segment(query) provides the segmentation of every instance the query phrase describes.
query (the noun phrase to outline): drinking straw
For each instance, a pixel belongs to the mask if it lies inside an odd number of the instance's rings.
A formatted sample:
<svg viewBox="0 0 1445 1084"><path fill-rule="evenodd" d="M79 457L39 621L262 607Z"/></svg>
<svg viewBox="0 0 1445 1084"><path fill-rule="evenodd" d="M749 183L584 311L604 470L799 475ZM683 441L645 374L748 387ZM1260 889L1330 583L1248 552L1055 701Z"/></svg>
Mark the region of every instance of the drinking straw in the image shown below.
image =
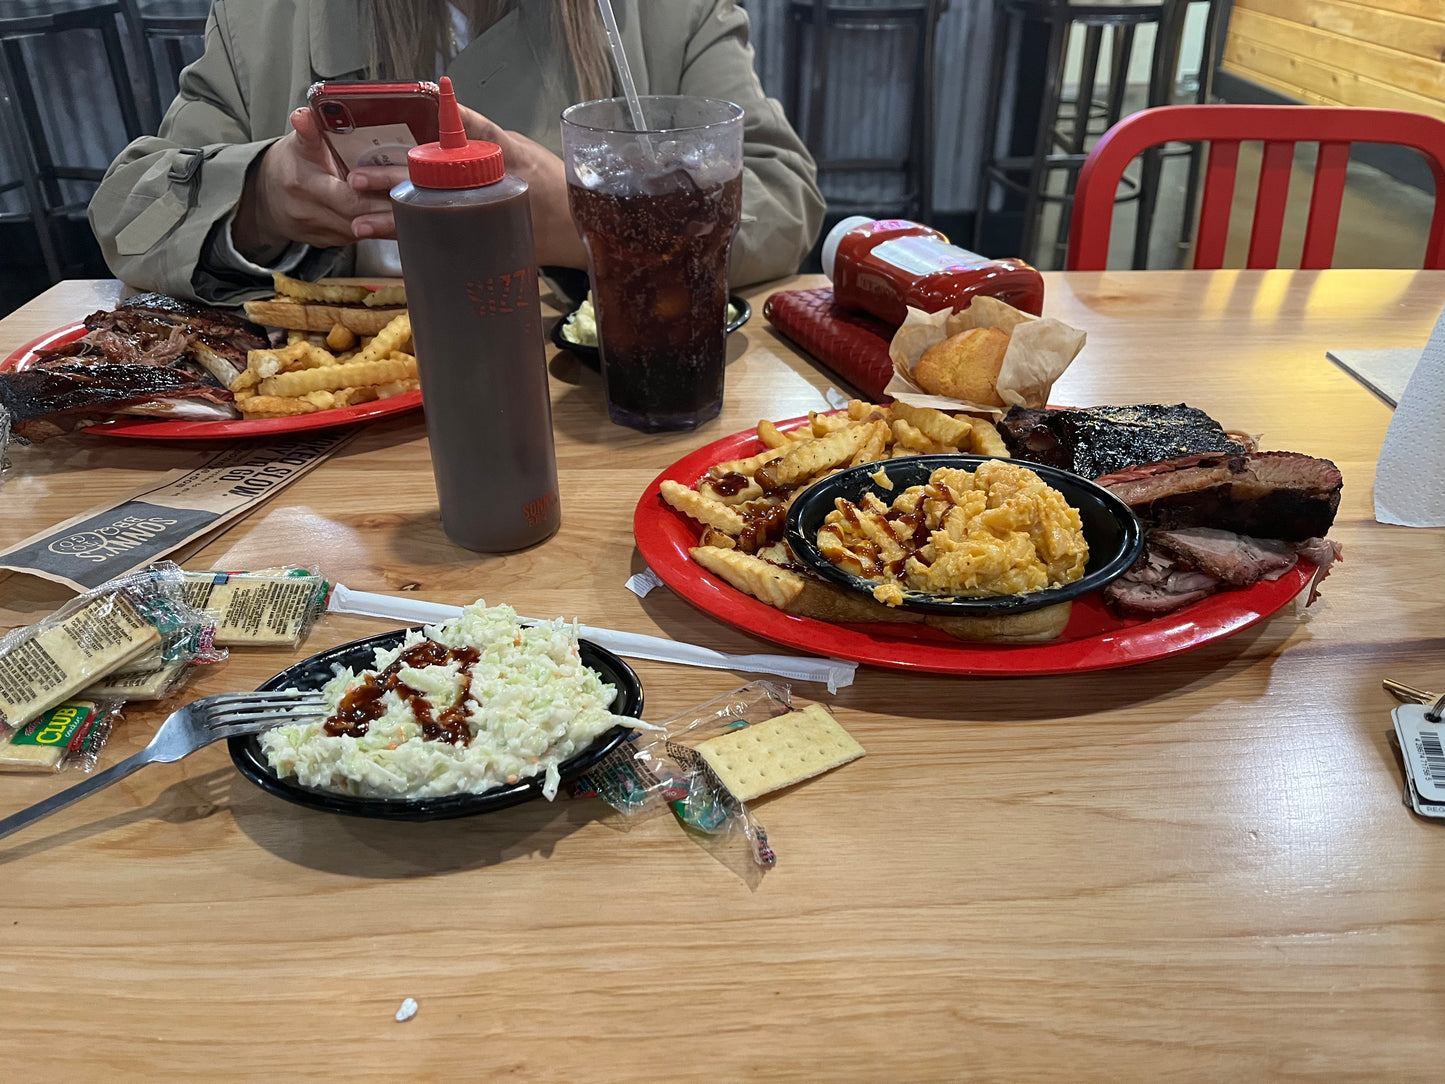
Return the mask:
<svg viewBox="0 0 1445 1084"><path fill-rule="evenodd" d="M612 56L623 90L635 132L643 133L646 127L639 99L621 39L614 12L610 0L598 0L598 6L604 25ZM651 142L644 133L639 136L646 152L651 156Z"/></svg>

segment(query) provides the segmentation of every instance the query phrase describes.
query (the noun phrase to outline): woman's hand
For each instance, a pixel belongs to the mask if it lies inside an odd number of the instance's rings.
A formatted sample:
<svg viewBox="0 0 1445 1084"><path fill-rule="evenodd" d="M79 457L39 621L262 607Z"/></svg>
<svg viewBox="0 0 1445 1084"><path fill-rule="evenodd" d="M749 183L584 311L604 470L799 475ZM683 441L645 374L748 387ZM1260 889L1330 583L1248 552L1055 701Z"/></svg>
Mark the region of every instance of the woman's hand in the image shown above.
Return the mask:
<svg viewBox="0 0 1445 1084"><path fill-rule="evenodd" d="M461 106L463 123L469 139L490 141L501 146L507 172L518 176L528 183L537 261L540 264L586 268L585 251L573 225L567 199L565 172L562 160L538 143L518 133L502 129L474 110ZM346 179L358 193L383 197L397 183L406 177L406 169L393 167L369 167L352 170ZM352 224L357 237L394 237L395 232L389 203L384 210L357 217Z"/></svg>
<svg viewBox="0 0 1445 1084"><path fill-rule="evenodd" d="M233 239L238 249L249 257L274 252L292 241L322 247L349 245L364 236L394 236L389 201L379 177L363 186L342 179L309 109L299 107L289 117L294 130L271 145L249 172L233 224ZM371 174L389 173L398 181L406 176L404 166L364 171ZM384 223L384 232L363 232Z"/></svg>

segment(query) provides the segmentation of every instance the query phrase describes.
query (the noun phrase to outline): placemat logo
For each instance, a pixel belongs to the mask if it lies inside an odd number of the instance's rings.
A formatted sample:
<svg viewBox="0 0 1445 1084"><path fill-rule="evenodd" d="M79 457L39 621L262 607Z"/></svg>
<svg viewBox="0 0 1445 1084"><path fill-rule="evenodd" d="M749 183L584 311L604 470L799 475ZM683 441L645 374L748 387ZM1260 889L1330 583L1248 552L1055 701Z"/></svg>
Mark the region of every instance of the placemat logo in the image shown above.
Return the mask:
<svg viewBox="0 0 1445 1084"><path fill-rule="evenodd" d="M158 517L125 516L110 525L69 535L50 542L47 548L50 552L86 561L98 563L147 543L170 527L177 525L178 520Z"/></svg>

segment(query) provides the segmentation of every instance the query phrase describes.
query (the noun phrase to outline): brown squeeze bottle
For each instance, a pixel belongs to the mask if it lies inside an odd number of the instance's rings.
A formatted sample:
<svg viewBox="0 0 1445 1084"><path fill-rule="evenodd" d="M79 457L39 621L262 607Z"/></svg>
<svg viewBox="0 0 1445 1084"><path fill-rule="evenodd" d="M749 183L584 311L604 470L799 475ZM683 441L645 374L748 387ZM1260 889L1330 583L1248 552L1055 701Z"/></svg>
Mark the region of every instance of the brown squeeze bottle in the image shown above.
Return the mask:
<svg viewBox="0 0 1445 1084"><path fill-rule="evenodd" d="M526 182L505 172L501 149L494 143L466 139L450 79L440 79L439 140L408 151L409 178L391 192L443 528L452 541L473 551L502 552L528 547L551 536L561 525L548 378L544 353L532 226Z"/></svg>

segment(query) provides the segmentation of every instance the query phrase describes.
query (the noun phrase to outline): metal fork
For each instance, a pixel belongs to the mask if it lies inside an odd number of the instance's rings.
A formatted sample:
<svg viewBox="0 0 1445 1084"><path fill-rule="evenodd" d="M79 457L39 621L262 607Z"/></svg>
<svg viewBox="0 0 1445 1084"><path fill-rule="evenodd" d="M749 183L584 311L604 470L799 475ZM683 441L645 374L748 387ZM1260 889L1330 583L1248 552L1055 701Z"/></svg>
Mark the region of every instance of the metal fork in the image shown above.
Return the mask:
<svg viewBox="0 0 1445 1084"><path fill-rule="evenodd" d="M104 771L0 821L0 838L122 779L149 763L173 763L205 746L230 737L256 733L284 723L295 722L326 714L326 704L318 692L279 692L214 695L197 700L169 715L145 749Z"/></svg>

